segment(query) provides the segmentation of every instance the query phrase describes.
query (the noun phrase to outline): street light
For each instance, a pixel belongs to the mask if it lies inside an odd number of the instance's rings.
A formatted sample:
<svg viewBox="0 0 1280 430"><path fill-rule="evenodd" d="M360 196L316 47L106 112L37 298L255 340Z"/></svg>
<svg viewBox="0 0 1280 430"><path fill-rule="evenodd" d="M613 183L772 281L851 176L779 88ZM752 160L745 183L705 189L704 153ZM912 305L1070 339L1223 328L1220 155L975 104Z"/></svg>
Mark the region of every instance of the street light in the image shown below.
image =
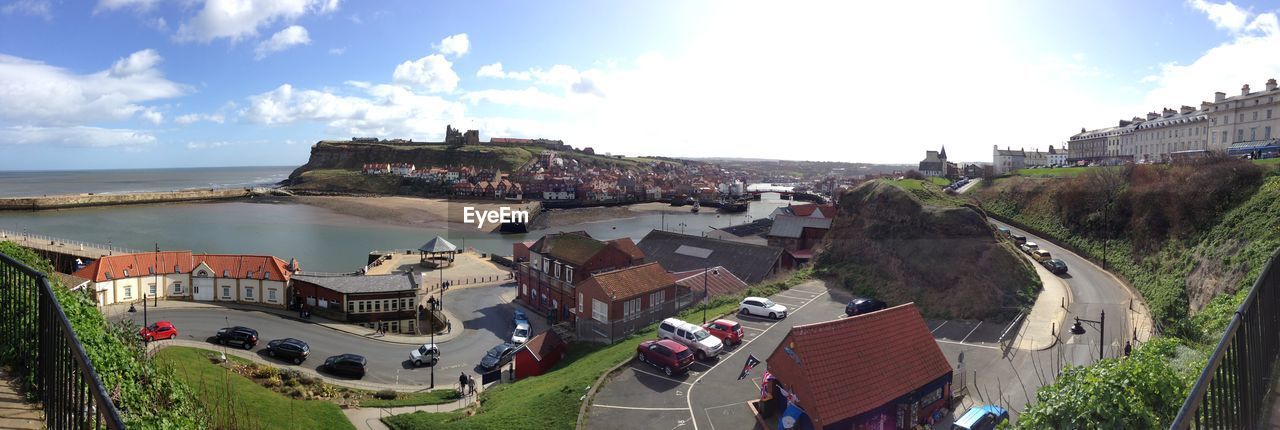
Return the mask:
<svg viewBox="0 0 1280 430"><path fill-rule="evenodd" d="M1084 323L1097 324L1099 331L1099 361L1103 359L1103 354L1105 330L1105 311L1102 311L1100 315L1100 319L1096 321L1092 320L1082 319L1078 317L1075 318L1075 322L1070 331L1075 335L1083 335L1086 331L1082 325Z"/></svg>

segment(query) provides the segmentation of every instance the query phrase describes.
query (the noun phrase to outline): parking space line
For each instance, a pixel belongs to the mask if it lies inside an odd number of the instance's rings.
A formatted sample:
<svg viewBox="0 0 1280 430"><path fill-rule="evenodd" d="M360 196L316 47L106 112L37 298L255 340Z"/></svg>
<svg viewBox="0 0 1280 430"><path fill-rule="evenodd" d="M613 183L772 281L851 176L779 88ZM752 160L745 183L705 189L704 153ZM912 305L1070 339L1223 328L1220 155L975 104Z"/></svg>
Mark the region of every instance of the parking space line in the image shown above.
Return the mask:
<svg viewBox="0 0 1280 430"><path fill-rule="evenodd" d="M971 343L967 343L954 341L943 339L935 339L936 342L952 344L982 348L996 350L1000 350L1000 348L993 346L983 345Z"/></svg>
<svg viewBox="0 0 1280 430"><path fill-rule="evenodd" d="M712 430L715 430L714 421L711 417L710 410L739 405L747 403L748 402L738 402L736 403L714 407L704 408L704 413L707 417L708 421L712 428Z"/></svg>
<svg viewBox="0 0 1280 430"><path fill-rule="evenodd" d="M942 321L944 322L930 332L932 333L936 333L936 331L946 325L949 321Z"/></svg>
<svg viewBox="0 0 1280 430"><path fill-rule="evenodd" d="M681 381L658 374L650 372L633 367L632 366L632 370L637 372L664 379L681 384L692 385L692 383Z"/></svg>
<svg viewBox="0 0 1280 430"><path fill-rule="evenodd" d="M808 300L814 298L812 297L797 297L780 293L774 295L777 296L784 297L786 298L800 300Z"/></svg>
<svg viewBox="0 0 1280 430"><path fill-rule="evenodd" d="M975 332L978 327L980 327L983 322L981 320L975 327L959 342L963 343L971 336L973 332Z"/></svg>
<svg viewBox="0 0 1280 430"><path fill-rule="evenodd" d="M687 411L687 408L678 408L656 407L638 407L620 406L600 404L592 404L592 407L600 407L617 409L636 410L670 411Z"/></svg>
<svg viewBox="0 0 1280 430"><path fill-rule="evenodd" d="M747 325L740 324L741 327L745 329L753 330L762 332L766 330L764 329L758 328L746 326Z"/></svg>

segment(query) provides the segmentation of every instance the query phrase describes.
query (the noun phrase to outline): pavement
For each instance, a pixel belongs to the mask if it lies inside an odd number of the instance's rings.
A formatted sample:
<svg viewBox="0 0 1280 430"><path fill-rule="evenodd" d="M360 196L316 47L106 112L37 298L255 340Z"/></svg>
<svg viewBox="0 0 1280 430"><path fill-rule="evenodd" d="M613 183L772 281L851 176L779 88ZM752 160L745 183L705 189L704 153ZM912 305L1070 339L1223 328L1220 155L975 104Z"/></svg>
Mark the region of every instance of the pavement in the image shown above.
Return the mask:
<svg viewBox="0 0 1280 430"><path fill-rule="evenodd" d="M479 378L476 365L488 349L509 339L512 329L510 321L517 306L511 303L515 296L514 284L452 289L446 295L446 307L453 310L453 332L448 342L441 345L442 355L436 366L415 367L409 360L409 352L414 346L388 340L412 341L415 346L430 339L388 339L395 335L379 338L366 336L368 332L353 332L337 329L316 319L300 321L295 313L271 311L256 307L186 302L161 302L160 307L148 309L148 320L153 321L168 320L179 329L179 339L208 349L221 350L222 346L214 344L211 339L218 329L230 325L248 326L259 331L259 344L249 351L227 348L281 368L307 370L319 374L318 368L326 357L346 353L357 353L369 359L367 374L361 380L325 375L326 379L352 384L403 391L419 390L430 385L434 377L436 386L447 386L463 372ZM309 357L301 366L267 357L263 349L269 340L291 337L306 341L312 350ZM109 319L130 318L141 324L144 313L139 309L136 313L119 312L107 313ZM532 328L535 334L547 330L545 323L534 319ZM437 336L437 344L444 336ZM161 344L171 341L156 341Z"/></svg>
<svg viewBox="0 0 1280 430"><path fill-rule="evenodd" d="M17 390L17 386L12 380L13 376L0 369L0 428L7 429L28 429L37 430L46 428L44 416L40 405L26 402L24 396Z"/></svg>
<svg viewBox="0 0 1280 430"><path fill-rule="evenodd" d="M980 178L974 178L967 184L958 189L956 193L963 194L967 192L980 182L983 180Z"/></svg>

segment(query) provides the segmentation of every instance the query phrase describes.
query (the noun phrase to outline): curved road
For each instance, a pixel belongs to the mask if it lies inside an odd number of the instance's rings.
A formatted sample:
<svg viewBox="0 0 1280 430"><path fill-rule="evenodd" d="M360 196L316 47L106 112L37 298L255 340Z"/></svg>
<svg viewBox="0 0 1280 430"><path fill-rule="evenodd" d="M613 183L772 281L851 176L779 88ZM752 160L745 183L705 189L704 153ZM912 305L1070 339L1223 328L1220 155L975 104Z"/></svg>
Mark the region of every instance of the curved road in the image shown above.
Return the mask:
<svg viewBox="0 0 1280 430"><path fill-rule="evenodd" d="M263 349L270 340L291 337L307 342L312 351L301 367L317 370L327 357L344 353L360 354L368 359L367 373L363 381L390 384L426 386L430 381L432 368L425 366L416 369L409 360L409 351L416 346L386 342L350 334L316 324L302 322L273 313L225 308L182 308L166 309L163 304L148 311L149 321L169 320L178 327L181 339L208 341L218 329L230 324L250 327L259 331L259 345L252 350L284 370L293 367L292 363L267 357ZM461 321L466 332L440 346L443 355L436 367L435 386L456 385L458 374L464 372L474 376L478 373L474 368L488 349L508 339L511 334L511 320L515 308L509 303L515 296L514 285L463 288L449 291L444 298L447 308ZM125 313L141 325L143 316L140 309L135 313ZM222 346L209 342L210 349L218 349ZM345 378L321 372L327 376L341 379Z"/></svg>

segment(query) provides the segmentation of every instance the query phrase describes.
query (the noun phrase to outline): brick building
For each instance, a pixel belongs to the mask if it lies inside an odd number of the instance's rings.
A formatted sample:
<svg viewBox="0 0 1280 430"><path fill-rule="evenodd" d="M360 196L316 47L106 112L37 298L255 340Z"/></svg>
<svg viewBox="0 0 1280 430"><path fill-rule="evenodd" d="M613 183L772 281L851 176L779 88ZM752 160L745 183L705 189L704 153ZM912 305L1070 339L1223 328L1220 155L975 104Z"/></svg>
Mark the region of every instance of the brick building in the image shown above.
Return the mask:
<svg viewBox="0 0 1280 430"><path fill-rule="evenodd" d="M574 232L547 234L528 248L528 261L520 263L516 266L517 299L553 321L573 321L577 319L577 286L595 273L633 266L645 262L645 254L628 238L606 241L596 240L586 233ZM514 253L520 246L513 246Z"/></svg>
<svg viewBox="0 0 1280 430"><path fill-rule="evenodd" d="M577 325L577 337L583 340L611 343L639 329L674 315L678 310L678 286L673 277L659 263L647 263L639 265L592 275L578 286L577 312L580 316Z"/></svg>
<svg viewBox="0 0 1280 430"><path fill-rule="evenodd" d="M418 281L412 273L387 275L294 275L292 279L293 288L299 300L317 315L335 320L353 323L372 328L381 328L389 332L417 334Z"/></svg>

